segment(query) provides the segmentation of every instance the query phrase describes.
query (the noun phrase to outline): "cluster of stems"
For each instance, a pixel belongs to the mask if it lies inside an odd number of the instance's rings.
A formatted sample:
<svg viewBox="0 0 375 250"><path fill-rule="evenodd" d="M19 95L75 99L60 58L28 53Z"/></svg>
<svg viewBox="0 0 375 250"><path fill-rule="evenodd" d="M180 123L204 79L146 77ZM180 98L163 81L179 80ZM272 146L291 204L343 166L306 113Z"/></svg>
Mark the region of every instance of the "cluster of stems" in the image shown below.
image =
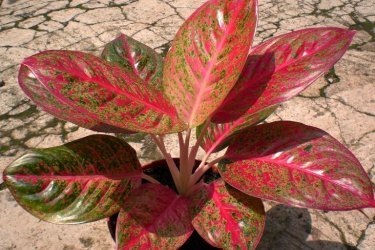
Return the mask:
<svg viewBox="0 0 375 250"><path fill-rule="evenodd" d="M223 157L220 157L209 163L207 161L213 150L207 151L196 170L194 167L198 151L210 123L208 120L204 125L198 138L194 146L190 147L191 128L186 131L185 138L182 132L178 133L178 137L180 153L179 167L177 167L170 153L167 152L164 142L163 135L151 135L151 136L163 155L166 161L177 189L180 195L187 196L202 184L200 180L204 173L210 169L214 165L220 161ZM143 178L154 183L159 183L150 176L143 175Z"/></svg>

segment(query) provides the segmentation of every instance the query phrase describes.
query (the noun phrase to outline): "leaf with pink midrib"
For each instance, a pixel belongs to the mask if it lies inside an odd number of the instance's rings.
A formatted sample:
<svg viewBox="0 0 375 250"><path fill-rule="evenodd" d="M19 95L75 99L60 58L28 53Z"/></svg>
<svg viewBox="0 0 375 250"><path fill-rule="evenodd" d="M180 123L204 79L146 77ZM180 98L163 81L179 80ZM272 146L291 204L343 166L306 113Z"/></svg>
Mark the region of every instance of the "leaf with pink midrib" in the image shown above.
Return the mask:
<svg viewBox="0 0 375 250"><path fill-rule="evenodd" d="M148 183L133 192L124 202L117 221L116 235L117 249L176 249L181 246L190 236L193 230L188 210L188 199L178 195L172 190L167 187L161 185Z"/></svg>
<svg viewBox="0 0 375 250"><path fill-rule="evenodd" d="M373 206L374 196L371 182L361 165L354 155L339 142L322 130L294 122L286 122L282 121L256 126L248 129L237 135L225 154L226 160L219 165L219 171L223 179L229 184L247 194L263 199L272 200L290 205L327 210L345 210L356 209Z"/></svg>
<svg viewBox="0 0 375 250"><path fill-rule="evenodd" d="M193 226L202 237L213 246L225 249L255 249L261 237L265 223L265 211L261 200L247 195L227 185L221 179L211 183L212 184L205 185L191 197L192 209L194 215Z"/></svg>
<svg viewBox="0 0 375 250"><path fill-rule="evenodd" d="M166 95L175 106L180 117L192 127L200 125L221 103L237 80L246 61L246 56L252 42L257 18L257 1L253 0L224 1L212 0L206 3L190 16L180 29L173 42L171 49L168 53L165 62L163 76L163 83Z"/></svg>
<svg viewBox="0 0 375 250"><path fill-rule="evenodd" d="M48 91L43 85L39 84L34 74L25 66L21 65L18 79L20 87L24 91L27 96L32 97L33 102L40 107L45 111L52 114L56 117L63 120L69 121L79 126L96 131L100 132L115 133L130 133L130 131L99 122L96 116L91 114L82 112L70 106L63 102L60 102L51 94Z"/></svg>
<svg viewBox="0 0 375 250"><path fill-rule="evenodd" d="M202 146L208 152L216 150L215 146L228 140L240 130L258 123L269 116L279 104L288 100L299 93L311 84L322 74L330 69L343 55L347 49L354 35L354 31L337 28L310 28L289 33L270 39L254 48L250 52L245 66L239 79L221 105L214 114L211 121L217 125L212 124Z"/></svg>
<svg viewBox="0 0 375 250"><path fill-rule="evenodd" d="M123 140L108 135L93 135L56 147L36 150L23 156L12 163L5 169L3 178L7 186L15 198L22 207L38 218L51 222L72 224L93 221L108 217L119 211L120 206L131 190L136 188L140 185L142 171L134 150Z"/></svg>
<svg viewBox="0 0 375 250"><path fill-rule="evenodd" d="M178 118L174 109L163 97L162 93L151 86L145 87L141 84L142 80L129 71L125 73L120 67L110 64L103 60L92 55L74 51L46 51L25 59L22 65L30 70L37 79L35 83L39 84L48 91L53 101L49 103L37 102L43 107L47 107L46 110L59 117L61 112L69 111L69 109L60 110L58 105L56 109L48 109L57 103L74 110L78 113L86 114L90 119L127 130L161 134L183 130L185 126ZM32 94L29 98L34 99Z"/></svg>
<svg viewBox="0 0 375 250"><path fill-rule="evenodd" d="M350 44L355 32L354 31L338 28L310 28L292 32L272 38L250 50L250 52L245 66L238 81L219 108L217 109L212 118L213 123L226 123L241 118L245 120L252 114L260 111L264 109L281 103L295 96L306 88L328 70L343 56Z"/></svg>

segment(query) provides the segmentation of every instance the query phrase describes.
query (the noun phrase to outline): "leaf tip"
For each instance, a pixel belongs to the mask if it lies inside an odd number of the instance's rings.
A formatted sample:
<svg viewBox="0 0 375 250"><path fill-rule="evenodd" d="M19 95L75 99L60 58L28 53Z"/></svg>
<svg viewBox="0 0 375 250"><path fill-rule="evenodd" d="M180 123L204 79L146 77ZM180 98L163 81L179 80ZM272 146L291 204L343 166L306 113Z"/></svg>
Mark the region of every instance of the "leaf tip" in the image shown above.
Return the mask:
<svg viewBox="0 0 375 250"><path fill-rule="evenodd" d="M344 39L348 39L350 43L351 43L351 42L356 34L357 32L356 30L348 29L344 29L340 28L340 30Z"/></svg>
<svg viewBox="0 0 375 250"><path fill-rule="evenodd" d="M357 32L356 30L347 29L346 32L347 35L350 39L351 41L353 39Z"/></svg>

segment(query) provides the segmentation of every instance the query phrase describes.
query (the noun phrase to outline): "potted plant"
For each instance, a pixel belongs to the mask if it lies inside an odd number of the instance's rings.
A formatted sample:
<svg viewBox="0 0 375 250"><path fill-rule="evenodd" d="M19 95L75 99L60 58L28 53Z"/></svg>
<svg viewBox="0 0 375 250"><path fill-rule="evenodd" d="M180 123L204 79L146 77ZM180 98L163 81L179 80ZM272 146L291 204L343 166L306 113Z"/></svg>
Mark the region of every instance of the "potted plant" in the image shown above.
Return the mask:
<svg viewBox="0 0 375 250"><path fill-rule="evenodd" d="M7 187L21 206L36 217L54 223L83 223L106 218L118 213L116 239L117 249L176 249L181 247L195 231L212 246L227 249L254 249L261 238L265 221L265 213L261 199L270 200L293 206L330 210L349 210L375 206L372 184L356 157L344 146L324 131L297 122L285 121L262 123L280 104L298 94L337 62L346 51L354 35L353 31L331 27L305 29L275 37L255 47L251 47L257 21L257 0L210 0L194 12L179 30L165 59L146 46L125 35L120 36L105 46L101 58L76 51L45 51L25 59L19 69L19 83L24 92L40 107L57 117L95 131L111 133L134 133L141 132L150 134L164 156L172 184L163 180L162 175L141 167L134 150L124 140L108 135L94 135L74 141L58 147L34 150L11 163L2 174ZM163 135L177 132L181 156L175 161L166 150ZM226 149L223 156L208 162L210 154ZM197 163L196 158L200 146L207 154ZM194 128L197 134L197 141L191 144L190 139ZM210 178L205 174L215 168Z"/></svg>

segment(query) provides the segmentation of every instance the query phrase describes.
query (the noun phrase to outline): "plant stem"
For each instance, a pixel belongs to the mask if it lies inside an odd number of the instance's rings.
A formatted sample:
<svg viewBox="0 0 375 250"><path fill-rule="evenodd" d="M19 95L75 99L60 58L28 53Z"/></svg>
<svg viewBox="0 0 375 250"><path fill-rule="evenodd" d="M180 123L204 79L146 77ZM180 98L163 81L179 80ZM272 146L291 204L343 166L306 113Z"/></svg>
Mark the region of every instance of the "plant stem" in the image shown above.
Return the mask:
<svg viewBox="0 0 375 250"><path fill-rule="evenodd" d="M180 174L177 167L174 162L170 154L168 152L167 153L162 137L160 141L157 137L157 136L151 134L151 136L154 141L157 145L165 158L169 169L171 173L173 179L179 192L180 192L179 176Z"/></svg>
<svg viewBox="0 0 375 250"><path fill-rule="evenodd" d="M193 185L191 185L189 191L188 190L187 195L190 195L191 194L195 191L201 188L205 183L202 181L199 182Z"/></svg>
<svg viewBox="0 0 375 250"><path fill-rule="evenodd" d="M190 143L191 129L189 128L186 133L185 144L189 144Z"/></svg>
<svg viewBox="0 0 375 250"><path fill-rule="evenodd" d="M185 175L186 169L184 162L185 154L185 147L186 143L184 141L183 136L181 132L179 132L178 135L179 143L180 159L179 166L180 174L180 178L183 176L181 175ZM181 179L179 180L181 181Z"/></svg>
<svg viewBox="0 0 375 250"><path fill-rule="evenodd" d="M183 137L179 132L179 136L180 156L180 183L183 194L186 194L190 187L189 186L190 181L191 171L189 173L189 146L191 129L188 129L185 140L184 142Z"/></svg>
<svg viewBox="0 0 375 250"><path fill-rule="evenodd" d="M209 170L212 166L219 162L223 159L224 159L224 156L222 156L218 158L207 164L204 164L202 160L202 162L198 168L196 170L192 176L191 180L189 184L192 185L193 185L202 177L205 172Z"/></svg>
<svg viewBox="0 0 375 250"><path fill-rule="evenodd" d="M201 131L200 135L197 139L196 143L195 144L192 148L189 157L189 168L191 174L195 163L196 156L198 152L200 146L203 140L205 134L208 128L210 123L210 119L207 119Z"/></svg>
<svg viewBox="0 0 375 250"><path fill-rule="evenodd" d="M178 136L180 149L180 153L181 155L181 150L183 145L185 145L184 139L183 138L183 134L180 132L178 132Z"/></svg>
<svg viewBox="0 0 375 250"><path fill-rule="evenodd" d="M150 183L159 184L161 183L159 182L151 176L144 174L142 174L142 178L150 182Z"/></svg>

